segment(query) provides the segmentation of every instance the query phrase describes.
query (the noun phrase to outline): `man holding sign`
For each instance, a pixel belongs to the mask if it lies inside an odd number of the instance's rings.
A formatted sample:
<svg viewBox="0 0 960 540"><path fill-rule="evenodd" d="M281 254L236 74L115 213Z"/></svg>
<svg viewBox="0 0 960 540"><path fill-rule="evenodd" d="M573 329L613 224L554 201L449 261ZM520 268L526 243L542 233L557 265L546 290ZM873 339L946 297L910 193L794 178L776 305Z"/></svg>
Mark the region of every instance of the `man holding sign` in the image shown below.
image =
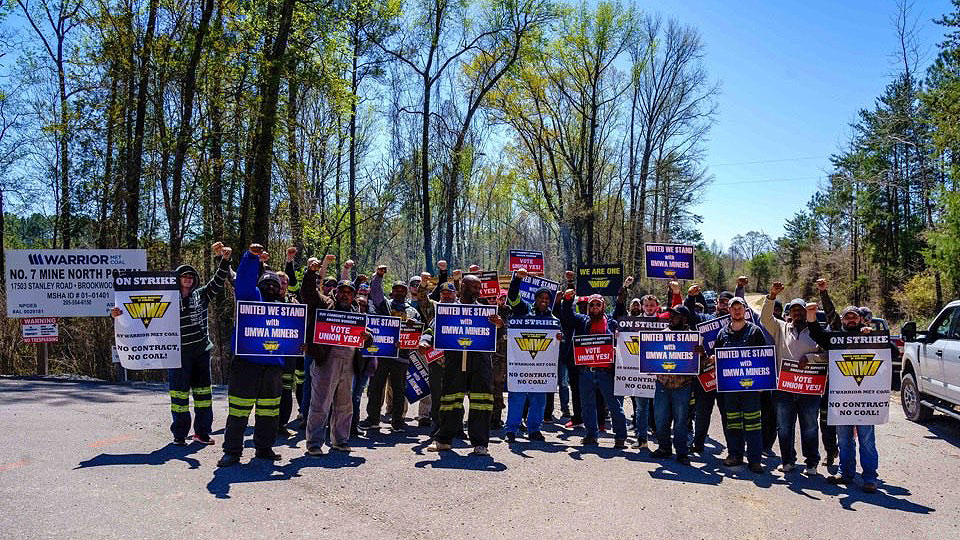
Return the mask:
<svg viewBox="0 0 960 540"><path fill-rule="evenodd" d="M533 307L520 299L518 293L520 281L527 276L526 269L520 268L515 273L509 288L508 301L512 307L512 318L507 336L508 386L509 393L505 440L513 443L520 427L525 403L530 402L527 417L528 439L532 441L545 441L540 429L544 418L547 392L552 393L557 387L557 368L560 340L560 324L550 309L552 301L551 291L545 287L536 291Z"/></svg>
<svg viewBox="0 0 960 540"><path fill-rule="evenodd" d="M583 440L583 446L597 445L599 432L596 393L598 389L611 414L614 429L615 441L614 448L625 449L627 436L626 421L623 409L623 397L614 395L614 371L613 336L617 329L617 322L605 315L605 299L597 293L588 298L587 314L574 313L573 306L576 291L569 289L564 294L560 314L561 323L564 327L573 329L575 363L580 366L579 372L580 382L579 387L584 424L587 432ZM577 348L578 335L582 340L608 338L610 342L600 345ZM605 356L610 360L602 364L596 361L599 356ZM594 357L587 362L582 358L588 355Z"/></svg>
<svg viewBox="0 0 960 540"><path fill-rule="evenodd" d="M372 334L365 329L365 317L354 304L356 289L352 281L343 280L337 285L334 298L321 293L317 286L318 272L321 268L321 261L312 257L308 262L308 269L304 276L301 294L308 307L308 327L312 329L314 336L312 342L307 344L307 353L313 358L310 363L312 393L307 417L306 442L308 455L319 456L323 454L322 446L326 437L325 428L329 421L331 445L333 449L343 452L351 451L348 442L353 415L352 385L354 374L354 360L359 360L359 348L372 340ZM336 257L327 254L323 266L327 266Z"/></svg>
<svg viewBox="0 0 960 540"><path fill-rule="evenodd" d="M743 464L745 445L748 466L751 471L758 474L763 472L762 459L762 440L761 405L760 394L756 391L745 390L723 393L720 397L723 401L722 413L725 419L724 432L729 456L722 461L725 466L738 466ZM766 345L765 339L759 327L745 320L747 304L741 297L735 297L728 302L729 322L720 330L714 345L715 349L737 347L757 347ZM710 357L711 362L716 362L716 355Z"/></svg>
<svg viewBox="0 0 960 540"><path fill-rule="evenodd" d="M658 372L654 403L654 410L658 447L650 456L657 458L670 458L673 454L671 447L676 450L676 459L680 464L689 465L688 432L689 405L692 391L692 382L699 372L699 360L703 350L699 343L699 335L687 331L691 329L692 314L684 305L669 308L670 319L669 332L664 334L673 336L674 343L668 343L663 346L659 356L668 360L650 362L650 366L645 367L645 358L641 355L641 371ZM671 446L671 421L673 425L672 442ZM679 374L669 374L672 370Z"/></svg>
<svg viewBox="0 0 960 540"><path fill-rule="evenodd" d="M491 415L493 410L492 377L492 354L496 348L496 332L505 325L495 306L486 306L477 302L482 284L476 275L467 274L462 279L459 302L450 304L442 303L436 305L436 313L433 326L422 335L420 350L425 354L431 345L444 351L444 360L440 406L440 423L435 442L428 450L434 452L451 450L453 440L462 430L464 412L463 399L468 396L470 412L468 422L468 432L474 455L487 456Z"/></svg>
<svg viewBox="0 0 960 540"><path fill-rule="evenodd" d="M822 329L816 321L817 304L810 304L807 314L811 337L830 354L830 397L828 405L828 421L837 427L840 467L839 475L828 477L828 483L841 485L852 484L856 471L856 449L858 442L862 470L863 492L876 493L878 463L879 459L875 437L875 425L888 421L890 388L892 375L890 354L896 350L886 335L874 335L870 327L863 325L859 309L850 305L841 312L842 331L828 332ZM859 402L856 409L842 409L843 402Z"/></svg>

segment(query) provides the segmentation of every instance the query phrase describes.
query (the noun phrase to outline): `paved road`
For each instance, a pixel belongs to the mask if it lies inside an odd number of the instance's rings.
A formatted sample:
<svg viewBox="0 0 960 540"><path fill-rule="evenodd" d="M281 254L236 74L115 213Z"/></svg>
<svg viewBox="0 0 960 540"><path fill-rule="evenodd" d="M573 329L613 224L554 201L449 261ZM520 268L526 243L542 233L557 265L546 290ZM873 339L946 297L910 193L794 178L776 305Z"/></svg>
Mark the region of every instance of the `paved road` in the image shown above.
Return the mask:
<svg viewBox="0 0 960 540"><path fill-rule="evenodd" d="M218 447L169 446L167 394L162 387L0 378L0 538L380 538L469 538L513 537L620 538L659 536L663 538L731 538L960 538L960 493L957 482L960 459L960 422L940 417L925 427L905 421L898 406L892 407L892 422L878 429L882 481L879 494L827 485L823 479L769 472L760 476L721 467L721 444L713 440L709 454L689 467L650 459L647 452L612 450L612 438L604 438L598 450L582 451L576 445L580 437L556 426L547 432L548 444L508 446L494 438L489 459L468 457L466 448L442 457L426 452L427 439L422 433L402 437L387 433L357 442L353 454L303 457L303 440L290 441L278 466L253 460L249 449L241 466L217 470ZM217 389L215 426L224 422L225 394ZM713 438L722 440L715 420ZM768 457L766 464L772 472L776 460Z"/></svg>

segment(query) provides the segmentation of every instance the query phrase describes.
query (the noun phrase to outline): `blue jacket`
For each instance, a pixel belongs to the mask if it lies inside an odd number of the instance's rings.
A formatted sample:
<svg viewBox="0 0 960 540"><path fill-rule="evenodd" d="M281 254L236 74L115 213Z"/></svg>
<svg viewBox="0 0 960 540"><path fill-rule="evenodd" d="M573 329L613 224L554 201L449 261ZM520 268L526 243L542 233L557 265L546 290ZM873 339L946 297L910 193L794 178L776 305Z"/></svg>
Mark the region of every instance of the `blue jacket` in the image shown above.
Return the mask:
<svg viewBox="0 0 960 540"><path fill-rule="evenodd" d="M241 258L236 270L236 277L234 281L235 295L237 300L262 302L262 297L257 285L259 277L260 264L259 257L247 250ZM255 364L284 366L284 357L278 356L243 356L242 359Z"/></svg>
<svg viewBox="0 0 960 540"><path fill-rule="evenodd" d="M573 312L573 299L568 300L564 299L561 304L560 317L561 325L564 330L565 337L568 329L572 329L571 340L572 342L572 336L588 334L591 322L590 317L585 314L581 314ZM608 333L614 334L618 328L616 320L611 317L607 316Z"/></svg>

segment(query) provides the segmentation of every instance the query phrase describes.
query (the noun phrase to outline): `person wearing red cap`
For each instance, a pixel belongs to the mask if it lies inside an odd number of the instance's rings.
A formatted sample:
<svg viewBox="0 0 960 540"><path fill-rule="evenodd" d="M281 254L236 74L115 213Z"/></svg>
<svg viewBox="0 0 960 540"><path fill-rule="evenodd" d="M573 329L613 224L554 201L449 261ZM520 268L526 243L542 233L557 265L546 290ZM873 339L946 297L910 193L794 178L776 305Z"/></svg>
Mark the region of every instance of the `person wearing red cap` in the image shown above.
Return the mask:
<svg viewBox="0 0 960 540"><path fill-rule="evenodd" d="M497 338L496 351L493 356L492 392L494 400L490 428L495 430L503 428L503 412L506 407L503 396L506 386L507 364L506 352L507 344L506 332L497 332ZM496 302L499 316L505 320L510 317L511 309L507 304L507 291L500 288Z"/></svg>
<svg viewBox="0 0 960 540"><path fill-rule="evenodd" d="M579 371L581 404L584 423L587 432L582 445L596 445L599 431L598 421L596 391L600 391L612 416L615 438L614 448L626 449L627 432L622 397L614 395L614 370L613 365L593 367L581 366ZM605 313L606 302L601 295L595 294L588 297L587 314L574 313L573 304L576 293L572 288L564 292L564 299L561 304L560 319L563 328L572 328L572 335L597 334L613 334L617 329L617 322L612 318L608 318Z"/></svg>

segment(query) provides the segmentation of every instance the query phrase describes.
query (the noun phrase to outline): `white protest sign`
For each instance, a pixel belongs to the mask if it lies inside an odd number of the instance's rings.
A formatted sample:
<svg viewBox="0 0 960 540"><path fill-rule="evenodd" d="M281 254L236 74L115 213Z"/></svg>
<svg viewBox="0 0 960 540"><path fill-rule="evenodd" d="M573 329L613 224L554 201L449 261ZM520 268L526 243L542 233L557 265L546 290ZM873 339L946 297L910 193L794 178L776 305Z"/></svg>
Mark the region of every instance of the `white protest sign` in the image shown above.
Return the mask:
<svg viewBox="0 0 960 540"><path fill-rule="evenodd" d="M122 367L135 370L177 368L181 367L180 347L181 343L180 328L180 295L176 274L172 272L131 272L117 276L114 283L116 304L123 313L115 319L115 337L117 351Z"/></svg>
<svg viewBox="0 0 960 540"><path fill-rule="evenodd" d="M559 321L553 318L542 318L527 317L508 320L507 343L507 386L509 392L537 392L552 393L558 389L558 363L560 344L557 334L561 331Z"/></svg>

